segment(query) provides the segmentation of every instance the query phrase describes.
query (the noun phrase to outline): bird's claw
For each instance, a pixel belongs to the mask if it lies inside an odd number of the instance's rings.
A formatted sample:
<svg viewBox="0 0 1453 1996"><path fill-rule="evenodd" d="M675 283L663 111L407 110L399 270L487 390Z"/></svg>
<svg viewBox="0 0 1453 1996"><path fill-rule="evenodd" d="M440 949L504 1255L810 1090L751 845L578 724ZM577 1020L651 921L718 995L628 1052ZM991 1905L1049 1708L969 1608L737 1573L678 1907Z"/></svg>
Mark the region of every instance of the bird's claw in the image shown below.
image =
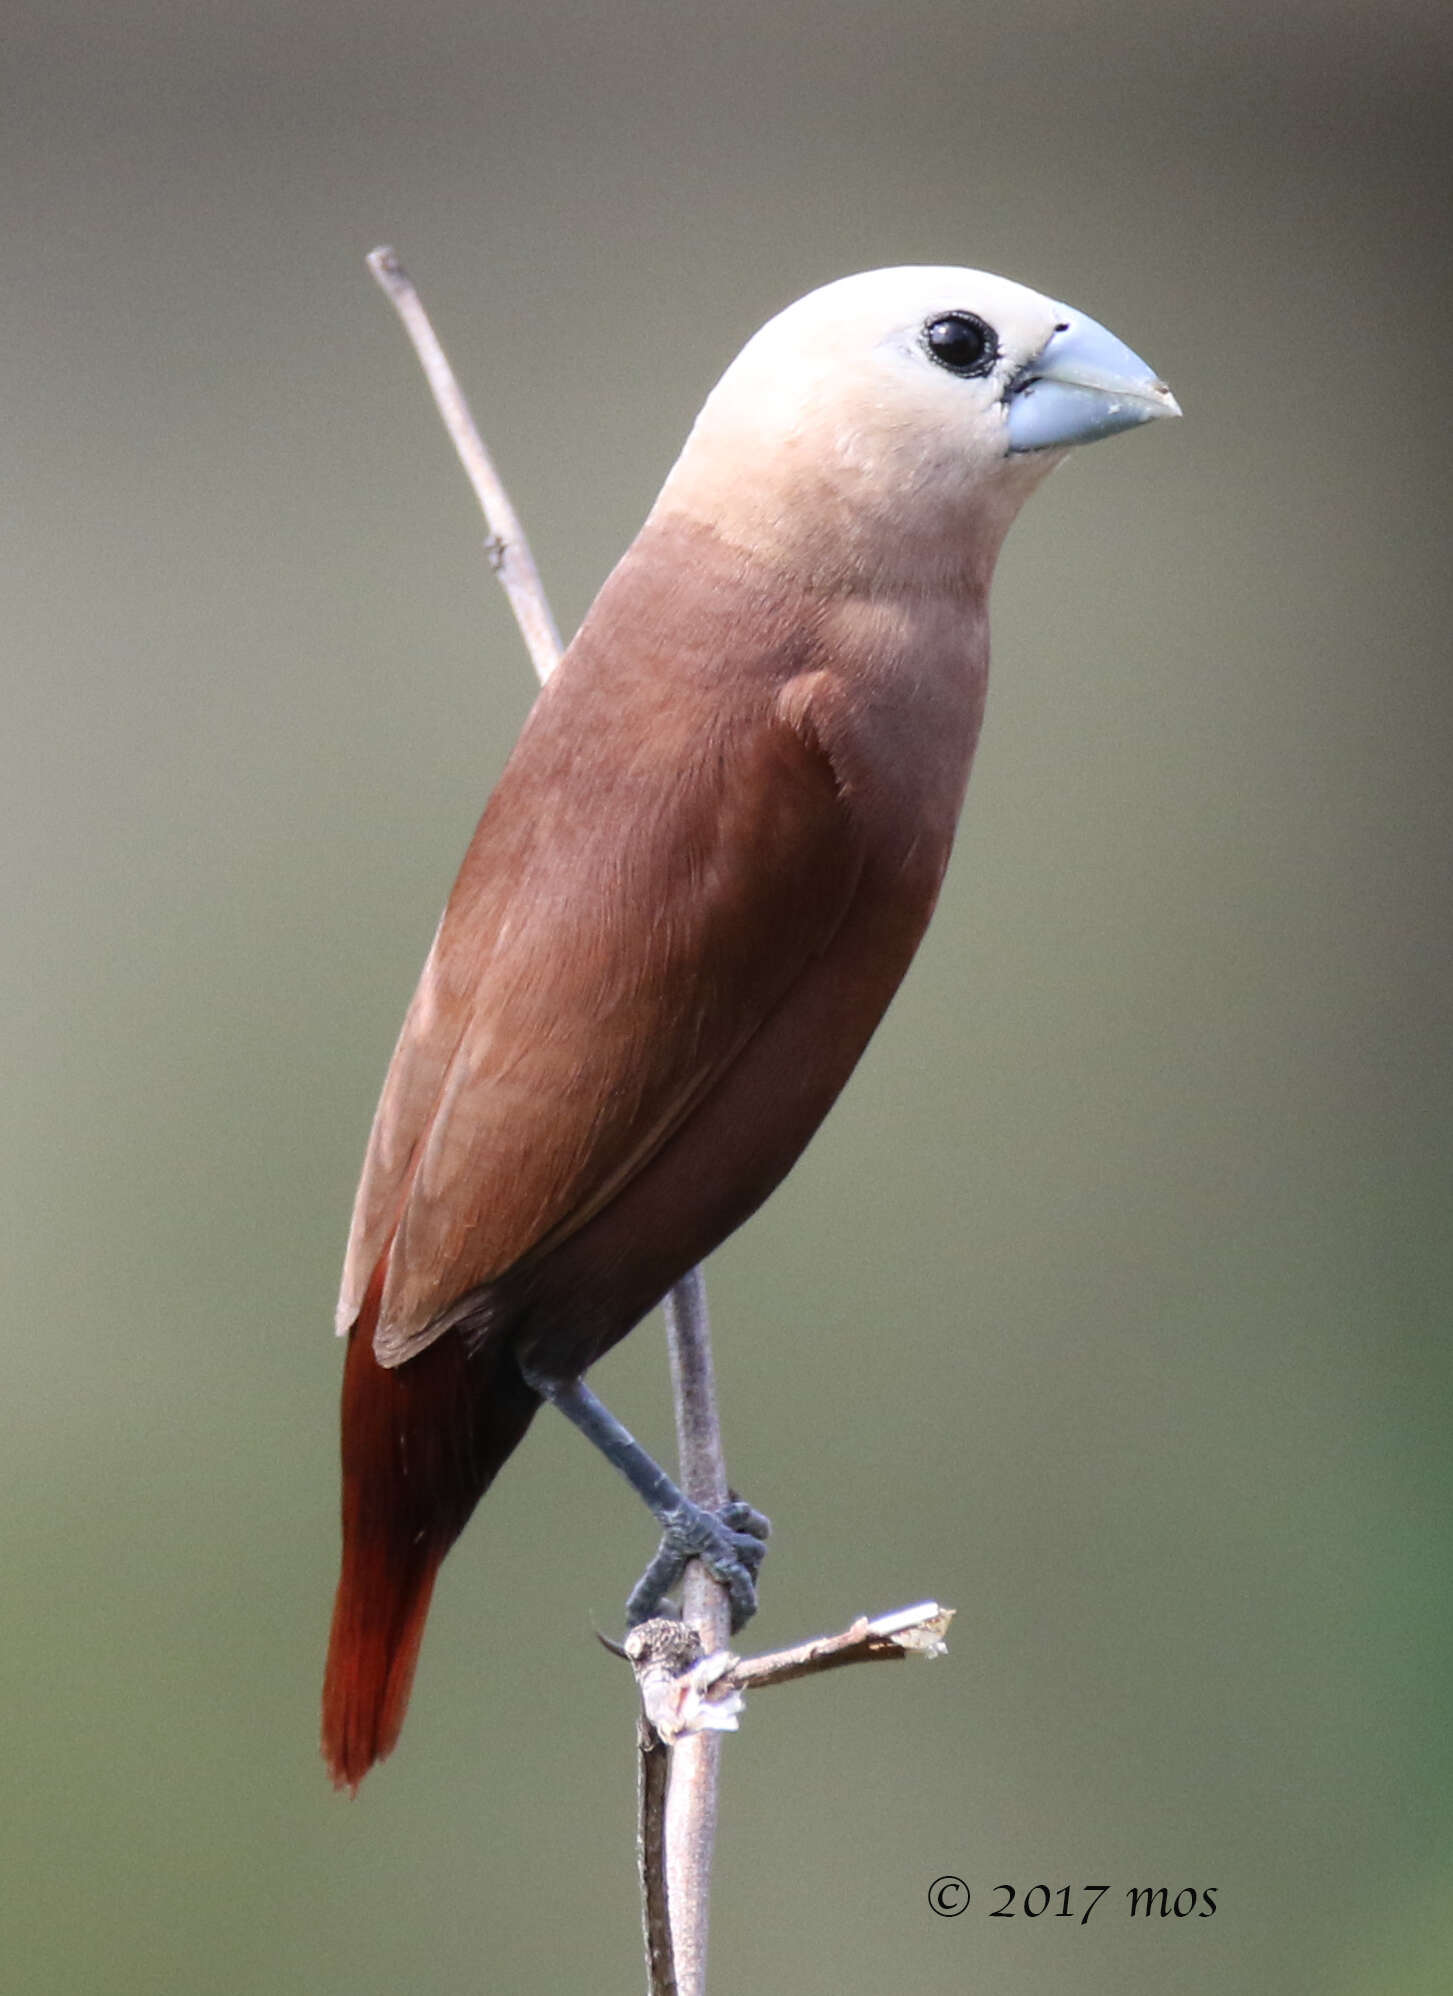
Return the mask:
<svg viewBox="0 0 1453 1996"><path fill-rule="evenodd" d="M656 1556L628 1598L626 1614L628 1628L662 1613L664 1598L680 1579L689 1560L698 1557L729 1592L732 1633L737 1633L757 1611L756 1577L766 1553L770 1524L766 1517L744 1501L734 1498L715 1511L687 1503L669 1517Z"/></svg>

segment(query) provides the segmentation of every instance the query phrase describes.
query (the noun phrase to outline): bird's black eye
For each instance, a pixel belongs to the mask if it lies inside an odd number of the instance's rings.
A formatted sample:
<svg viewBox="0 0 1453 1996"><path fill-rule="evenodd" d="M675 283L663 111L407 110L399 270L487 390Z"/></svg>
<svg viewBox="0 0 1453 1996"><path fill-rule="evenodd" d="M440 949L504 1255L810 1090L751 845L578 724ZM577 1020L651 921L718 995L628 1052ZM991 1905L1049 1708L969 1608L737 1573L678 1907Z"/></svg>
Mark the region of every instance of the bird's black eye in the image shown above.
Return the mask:
<svg viewBox="0 0 1453 1996"><path fill-rule="evenodd" d="M983 376L990 372L998 355L998 344L994 332L985 322L968 313L953 313L936 318L924 327L924 337L928 350L936 361L954 373L964 376Z"/></svg>

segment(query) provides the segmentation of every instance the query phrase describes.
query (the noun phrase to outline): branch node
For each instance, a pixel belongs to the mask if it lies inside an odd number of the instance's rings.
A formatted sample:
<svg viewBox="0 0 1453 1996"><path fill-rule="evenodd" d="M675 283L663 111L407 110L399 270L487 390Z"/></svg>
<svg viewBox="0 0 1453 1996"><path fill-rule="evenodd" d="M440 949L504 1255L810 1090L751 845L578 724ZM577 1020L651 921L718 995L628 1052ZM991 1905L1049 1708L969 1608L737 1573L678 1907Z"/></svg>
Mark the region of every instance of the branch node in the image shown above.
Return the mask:
<svg viewBox="0 0 1453 1996"><path fill-rule="evenodd" d="M946 1633L956 1611L929 1600L870 1619L861 1615L837 1635L817 1637L791 1647L742 1660L724 1649L703 1656L700 1638L689 1624L662 1618L643 1623L630 1633L621 1653L631 1662L647 1716L662 1739L671 1745L697 1731L736 1731L745 1692L856 1663L944 1655L947 1650Z"/></svg>
<svg viewBox="0 0 1453 1996"><path fill-rule="evenodd" d="M666 1618L655 1618L630 1631L623 1649L633 1668L645 1715L661 1740L670 1745L693 1733L737 1730L743 1699L729 1678L739 1659L724 1650L703 1656L700 1635L690 1624Z"/></svg>

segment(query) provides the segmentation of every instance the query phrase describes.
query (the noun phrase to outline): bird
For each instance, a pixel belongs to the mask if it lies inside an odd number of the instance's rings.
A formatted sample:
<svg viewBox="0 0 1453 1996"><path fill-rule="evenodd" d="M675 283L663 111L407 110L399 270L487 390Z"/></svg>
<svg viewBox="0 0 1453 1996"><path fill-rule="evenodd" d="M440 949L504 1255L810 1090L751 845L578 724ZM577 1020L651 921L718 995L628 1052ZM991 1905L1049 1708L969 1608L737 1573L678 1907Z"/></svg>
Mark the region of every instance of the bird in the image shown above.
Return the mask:
<svg viewBox="0 0 1453 1996"><path fill-rule="evenodd" d="M1072 447L1181 412L1167 385L1099 322L1030 288L978 270L933 266L876 270L827 283L781 311L749 339L707 399L650 512L536 700L470 842L388 1067L357 1192L336 1320L347 1345L342 1392L342 1561L324 1678L322 1752L336 1785L351 1791L398 1740L439 1564L542 1405L555 1405L622 1470L665 1528L661 1551L627 1606L630 1623L651 1614L689 1556L700 1556L730 1590L734 1627L752 1613L767 1521L739 1499L717 1514L691 1504L584 1383L587 1370L764 1202L800 1156L862 1055L923 937L948 861L985 705L989 586L1003 537L1022 504Z"/></svg>

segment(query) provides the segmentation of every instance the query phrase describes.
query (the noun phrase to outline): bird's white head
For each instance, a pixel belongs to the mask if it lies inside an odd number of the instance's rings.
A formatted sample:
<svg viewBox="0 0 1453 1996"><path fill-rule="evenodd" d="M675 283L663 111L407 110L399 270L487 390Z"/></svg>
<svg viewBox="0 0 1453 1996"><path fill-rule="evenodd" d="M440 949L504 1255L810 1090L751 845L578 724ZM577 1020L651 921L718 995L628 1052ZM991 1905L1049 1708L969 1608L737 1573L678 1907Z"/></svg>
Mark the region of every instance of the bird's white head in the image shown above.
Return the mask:
<svg viewBox="0 0 1453 1996"><path fill-rule="evenodd" d="M657 503L656 516L687 514L759 557L791 565L825 587L912 586L961 575L986 584L1004 532L1026 497L1070 447L1180 410L1168 389L1132 351L1087 316L1030 289L988 273L949 267L907 267L841 278L805 296L772 319L748 342L709 397Z"/></svg>

